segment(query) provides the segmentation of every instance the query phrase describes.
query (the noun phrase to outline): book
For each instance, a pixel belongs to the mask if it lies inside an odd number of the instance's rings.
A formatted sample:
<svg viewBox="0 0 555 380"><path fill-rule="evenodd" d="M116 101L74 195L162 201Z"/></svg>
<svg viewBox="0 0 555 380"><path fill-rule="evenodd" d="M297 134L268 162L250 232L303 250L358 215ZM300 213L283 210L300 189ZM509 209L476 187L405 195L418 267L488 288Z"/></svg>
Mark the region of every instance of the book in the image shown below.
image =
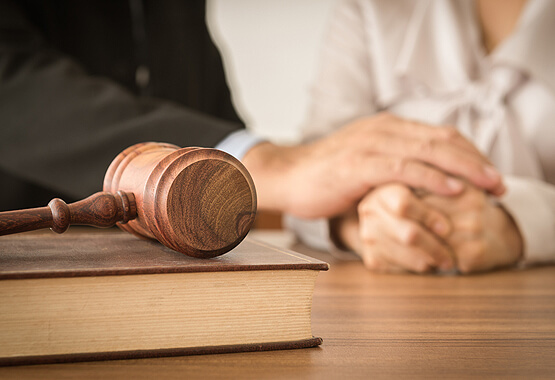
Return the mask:
<svg viewBox="0 0 555 380"><path fill-rule="evenodd" d="M62 236L46 231L0 237L0 364L5 365L120 359L313 347L321 344L322 339L312 336L310 319L313 291L317 274L329 266L324 262L293 252L276 248L248 237L230 252L212 259L200 259L189 257L169 249L154 241L143 240L124 232L94 230L87 228L73 228Z"/></svg>

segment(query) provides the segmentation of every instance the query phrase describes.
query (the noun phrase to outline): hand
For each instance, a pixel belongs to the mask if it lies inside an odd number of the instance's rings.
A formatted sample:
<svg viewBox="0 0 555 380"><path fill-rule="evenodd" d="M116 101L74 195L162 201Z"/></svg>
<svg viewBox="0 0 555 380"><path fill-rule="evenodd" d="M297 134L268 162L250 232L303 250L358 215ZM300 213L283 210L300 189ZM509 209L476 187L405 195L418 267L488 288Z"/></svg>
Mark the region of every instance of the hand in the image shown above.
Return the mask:
<svg viewBox="0 0 555 380"><path fill-rule="evenodd" d="M366 267L374 272L399 272L408 271L420 273L432 271L437 268L448 271L454 267L454 257L452 251L445 243L442 238L448 236L452 228L448 217L425 203L414 194L407 186L399 184L382 185L368 194L359 204L357 210L357 214L353 213L332 220L332 229L337 235L337 240L344 243L348 248L356 252L361 256Z"/></svg>
<svg viewBox="0 0 555 380"><path fill-rule="evenodd" d="M464 186L461 182L445 173L466 179L477 186L496 194L503 194L504 188L500 175L480 153L453 128L439 128L400 119L389 114L380 114L373 117L359 119L336 132L313 143L288 147L265 143L257 145L245 155L243 162L253 177L258 193L258 202L260 209L275 210L306 218L330 217L346 211L355 204L375 186L393 182L401 182L415 188L423 188L433 193L444 195L460 194Z"/></svg>
<svg viewBox="0 0 555 380"><path fill-rule="evenodd" d="M463 193L455 197L445 197L430 195L423 198L423 202L448 216L452 224L452 233L445 239L456 257L457 267L463 273L469 273L489 270L513 265L519 261L523 251L523 240L518 228L511 217L503 207L491 201L487 194L473 186L467 186Z"/></svg>

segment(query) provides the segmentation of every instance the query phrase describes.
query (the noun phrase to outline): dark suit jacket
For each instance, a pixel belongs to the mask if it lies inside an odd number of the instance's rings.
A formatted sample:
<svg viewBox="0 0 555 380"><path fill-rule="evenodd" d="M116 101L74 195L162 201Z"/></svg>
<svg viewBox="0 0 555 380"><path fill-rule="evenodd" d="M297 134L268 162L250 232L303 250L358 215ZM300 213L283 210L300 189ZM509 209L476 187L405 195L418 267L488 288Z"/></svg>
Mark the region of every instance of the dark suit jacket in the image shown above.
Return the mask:
<svg viewBox="0 0 555 380"><path fill-rule="evenodd" d="M69 201L84 197L101 189L104 173L112 159L127 146L144 141L170 142L182 146L214 146L231 132L243 127L232 106L219 54L212 42L205 24L205 1L115 0L24 0L14 1L0 0L0 210L45 205L52 196L64 197ZM137 67L142 67L142 86L136 83Z"/></svg>

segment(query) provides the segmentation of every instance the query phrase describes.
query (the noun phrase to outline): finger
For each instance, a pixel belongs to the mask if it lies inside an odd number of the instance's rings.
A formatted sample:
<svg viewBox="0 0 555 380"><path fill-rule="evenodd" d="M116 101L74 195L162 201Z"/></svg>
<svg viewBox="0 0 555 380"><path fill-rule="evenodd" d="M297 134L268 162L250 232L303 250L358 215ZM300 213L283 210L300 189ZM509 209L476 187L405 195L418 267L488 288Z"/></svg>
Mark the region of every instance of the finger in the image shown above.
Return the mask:
<svg viewBox="0 0 555 380"><path fill-rule="evenodd" d="M478 239L482 238L484 235L487 227L484 220L481 215L481 213L473 212L460 212L453 215L453 228L457 231L448 239L455 244L466 241Z"/></svg>
<svg viewBox="0 0 555 380"><path fill-rule="evenodd" d="M397 265L392 264L386 260L383 251L383 247L379 244L374 244L369 246L365 246L361 253L361 257L366 268L373 272L378 273L404 273L408 270Z"/></svg>
<svg viewBox="0 0 555 380"><path fill-rule="evenodd" d="M481 188L489 190L495 190L499 189L502 183L502 178L495 168L490 165L489 162L480 155L469 152L445 141L440 140L408 138L399 135L380 133L382 134L376 134L371 142L371 150L375 152L420 160L437 167L451 174L462 177Z"/></svg>
<svg viewBox="0 0 555 380"><path fill-rule="evenodd" d="M412 223L416 227L415 232L407 229L403 221L392 222L391 217L386 210L376 208L373 214L360 215L360 234L363 247L370 247L375 245L386 246L384 259L393 264L415 272L425 272L437 267L447 271L452 268L454 264L451 253L444 248L440 243L438 247L428 242L419 234L425 231L416 224ZM403 245L402 256L396 249Z"/></svg>
<svg viewBox="0 0 555 380"><path fill-rule="evenodd" d="M461 148L466 150L471 153L478 155L482 157L484 161L491 165L490 159L479 150L472 142L467 139L455 128L451 126L440 126L436 128L436 138L453 144Z"/></svg>
<svg viewBox="0 0 555 380"><path fill-rule="evenodd" d="M427 260L427 256L415 249L403 245L388 238L384 238L380 241L379 250L375 254L381 262L383 266L387 266L391 270L395 270L392 268L399 268L403 270L418 273L427 273L433 270L434 266Z"/></svg>
<svg viewBox="0 0 555 380"><path fill-rule="evenodd" d="M467 139L455 128L451 126L431 125L396 117L396 116L385 112L378 120L378 128L376 129L389 134L393 131L408 137L420 139L434 139L446 141L481 157L482 159L491 164L487 156L483 155L472 142Z"/></svg>
<svg viewBox="0 0 555 380"><path fill-rule="evenodd" d="M503 195L507 190L506 187L502 181L499 185L494 188L490 189L489 191L492 195L499 196Z"/></svg>
<svg viewBox="0 0 555 380"><path fill-rule="evenodd" d="M425 228L441 237L445 237L451 232L451 224L449 218L439 211L425 203L414 194L408 187L401 185L390 185L386 190L377 193L377 200L392 214L400 218L408 219L421 224Z"/></svg>
<svg viewBox="0 0 555 380"><path fill-rule="evenodd" d="M456 252L457 268L461 273L466 274L487 270L493 268L492 259L492 255L487 255L485 242L482 238L478 240L467 240L461 242L454 247Z"/></svg>
<svg viewBox="0 0 555 380"><path fill-rule="evenodd" d="M399 218L391 214L386 211L382 216L382 223L385 234L400 245L415 252L414 254L421 256L430 266L445 270L449 270L453 268L454 264L453 254L442 241L419 224L407 219Z"/></svg>
<svg viewBox="0 0 555 380"><path fill-rule="evenodd" d="M379 238L384 236L381 230L381 225L373 212L369 212L363 215L359 215L359 239L360 245L356 252L360 255L364 263L365 267L373 272L380 273L398 273L405 272L406 269L390 263L386 258L387 247L384 248L384 240ZM372 203L372 197L367 195L365 202Z"/></svg>
<svg viewBox="0 0 555 380"><path fill-rule="evenodd" d="M480 152L473 143L467 139L455 128L451 126L434 126L396 117L390 114L385 114L381 120L378 120L378 126L377 130L381 130L382 132L391 133L393 127L397 133L398 132L407 137L423 139L430 138L443 140L451 143L474 154L482 156L484 160L490 163L489 159Z"/></svg>
<svg viewBox="0 0 555 380"><path fill-rule="evenodd" d="M361 234L363 243L362 248L360 253L366 268L377 273L401 273L409 271L415 271L424 272L430 270L430 266L425 263L412 264L408 264L402 261L398 264L389 258L395 247L392 247L391 243L383 234L379 232L381 224L377 223L377 219L367 218L365 222L366 225L361 229ZM416 261L415 258L407 256L406 261L409 262Z"/></svg>
<svg viewBox="0 0 555 380"><path fill-rule="evenodd" d="M484 210L488 209L491 205L491 201L487 194L482 190L476 188L472 185L467 184L464 191L460 194L450 197L439 196L430 194L423 195L421 199L425 204L450 216L454 229L459 229L461 226L455 226L455 222L457 221L461 214L472 214L478 217L482 215Z"/></svg>
<svg viewBox="0 0 555 380"><path fill-rule="evenodd" d="M436 168L425 164L417 160L406 159L399 156L370 155L362 162L361 167L371 169L360 170L360 167L352 167L352 176L356 174L364 180L362 184L364 188L359 189L361 196L375 186L395 182L401 182L412 187L419 188L423 188L432 193L442 195L454 195L458 194L463 190L465 186L463 182L448 175Z"/></svg>

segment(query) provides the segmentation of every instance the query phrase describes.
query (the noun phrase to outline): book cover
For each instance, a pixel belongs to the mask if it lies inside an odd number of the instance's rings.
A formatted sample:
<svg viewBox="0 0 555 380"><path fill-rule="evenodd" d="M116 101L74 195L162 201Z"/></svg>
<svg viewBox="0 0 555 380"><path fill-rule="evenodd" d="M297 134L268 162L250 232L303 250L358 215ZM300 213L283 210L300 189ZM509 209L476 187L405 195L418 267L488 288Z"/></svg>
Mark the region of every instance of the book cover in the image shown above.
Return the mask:
<svg viewBox="0 0 555 380"><path fill-rule="evenodd" d="M46 231L0 237L0 363L5 365L70 361L117 359L310 347L321 344L321 339L312 336L310 326L312 295L317 273L328 268L326 263L297 253L276 248L248 238L229 253L209 260L192 258L167 248L154 241L142 240L124 232L74 228L62 237Z"/></svg>

